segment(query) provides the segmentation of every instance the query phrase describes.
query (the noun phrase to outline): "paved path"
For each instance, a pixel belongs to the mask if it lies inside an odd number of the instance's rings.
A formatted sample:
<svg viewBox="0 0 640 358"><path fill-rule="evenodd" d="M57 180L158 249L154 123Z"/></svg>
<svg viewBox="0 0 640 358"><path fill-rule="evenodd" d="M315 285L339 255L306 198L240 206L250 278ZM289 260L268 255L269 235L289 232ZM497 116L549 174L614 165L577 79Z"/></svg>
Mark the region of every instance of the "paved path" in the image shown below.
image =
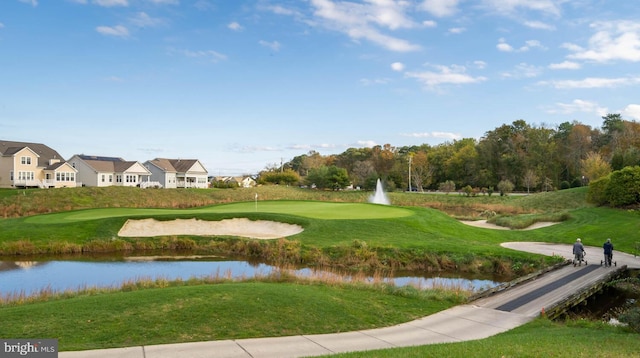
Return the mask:
<svg viewBox="0 0 640 358"><path fill-rule="evenodd" d="M489 297L477 300L470 304L462 305L410 322L390 327L344 333L230 340L131 347L127 348L71 352L60 352L59 358L92 358L96 357L135 358L202 358L206 357L225 358L278 358L314 356L346 352L463 341L486 338L522 325L536 318L543 307L549 307L565 297L567 290L575 290L586 285L607 272L609 268L599 267L602 248L586 247L588 260L592 265L576 268L570 265L546 274L537 279ZM559 255L572 259L571 245L515 242L502 244L506 248L548 255ZM631 268L640 268L640 257L614 252L614 259L619 266L626 265ZM553 287L555 282L562 282L561 287Z"/></svg>

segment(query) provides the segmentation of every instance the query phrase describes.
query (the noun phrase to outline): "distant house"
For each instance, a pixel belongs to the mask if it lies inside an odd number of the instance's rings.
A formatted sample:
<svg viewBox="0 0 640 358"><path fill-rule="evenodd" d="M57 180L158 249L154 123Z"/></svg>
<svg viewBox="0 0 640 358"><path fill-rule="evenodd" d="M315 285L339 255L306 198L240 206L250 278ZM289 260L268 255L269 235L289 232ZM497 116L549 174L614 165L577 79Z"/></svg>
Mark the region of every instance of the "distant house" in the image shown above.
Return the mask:
<svg viewBox="0 0 640 358"><path fill-rule="evenodd" d="M19 142L0 140L0 188L23 187L39 187L44 188L75 187L77 171L71 166L63 160L59 153L46 145L38 143Z"/></svg>
<svg viewBox="0 0 640 358"><path fill-rule="evenodd" d="M208 188L208 172L198 159L178 159L156 158L145 162L145 166L151 173L151 181L160 183L165 188Z"/></svg>
<svg viewBox="0 0 640 358"><path fill-rule="evenodd" d="M240 176L236 177L232 176L216 176L212 180L219 183L229 184L231 183L243 188L256 187L256 181L252 177L248 176L243 176L245 177Z"/></svg>
<svg viewBox="0 0 640 358"><path fill-rule="evenodd" d="M77 176L79 181L85 186L99 187L112 186L140 186L150 181L151 172L145 168L142 164L136 161L126 161L122 158L112 157L94 156L79 154L81 155L75 155L67 161L78 171Z"/></svg>

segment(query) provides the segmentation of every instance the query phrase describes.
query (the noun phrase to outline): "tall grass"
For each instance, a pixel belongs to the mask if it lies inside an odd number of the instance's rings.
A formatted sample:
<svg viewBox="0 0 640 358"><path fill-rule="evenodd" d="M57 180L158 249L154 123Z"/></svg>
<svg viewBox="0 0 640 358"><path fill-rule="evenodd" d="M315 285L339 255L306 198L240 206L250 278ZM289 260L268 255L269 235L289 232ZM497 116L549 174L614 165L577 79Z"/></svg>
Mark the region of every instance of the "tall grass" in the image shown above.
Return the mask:
<svg viewBox="0 0 640 358"><path fill-rule="evenodd" d="M377 271L372 274L361 272L351 272L329 268L321 270L317 269L312 269L304 273L299 273L296 268L290 265L276 267L268 273L258 273L250 277L233 277L233 273L229 269L223 272L217 271L210 275L192 277L186 280L180 279L169 280L163 277L152 279L148 277L139 277L125 281L119 284L105 287L89 286L82 286L75 289L55 290L48 286L28 295L23 291L10 293L0 297L0 306L13 306L53 300L66 299L80 296L93 295L116 292L130 292L146 289L215 284L234 282L285 282L303 284L322 284L330 286L348 286L356 288L361 286L372 287L387 293L402 292L407 289L394 285L391 273L382 271ZM417 283L410 283L406 286L423 291L432 291L427 294L442 299L453 294L462 301L473 293L473 288L457 283L445 280L435 282L427 287Z"/></svg>

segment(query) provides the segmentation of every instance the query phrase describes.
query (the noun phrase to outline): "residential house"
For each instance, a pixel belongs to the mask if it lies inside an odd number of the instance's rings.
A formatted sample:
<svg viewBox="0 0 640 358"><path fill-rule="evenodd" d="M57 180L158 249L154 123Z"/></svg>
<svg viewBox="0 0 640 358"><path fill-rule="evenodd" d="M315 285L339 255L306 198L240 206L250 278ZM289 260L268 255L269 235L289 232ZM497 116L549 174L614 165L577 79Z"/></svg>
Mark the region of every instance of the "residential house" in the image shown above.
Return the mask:
<svg viewBox="0 0 640 358"><path fill-rule="evenodd" d="M236 177L232 176L217 176L212 178L212 182L213 181L220 183L229 184L231 183L243 188L255 187L257 183L252 177L248 176L243 176L245 177L240 176Z"/></svg>
<svg viewBox="0 0 640 358"><path fill-rule="evenodd" d="M126 161L122 158L114 157L93 156L80 154L81 155L75 155L67 161L78 171L77 176L79 181L85 186L99 187L112 186L140 186L149 181L151 174L142 164L136 161Z"/></svg>
<svg viewBox="0 0 640 358"><path fill-rule="evenodd" d="M151 173L151 181L160 183L165 188L208 188L208 172L198 159L178 159L156 158L145 162L145 166Z"/></svg>
<svg viewBox="0 0 640 358"><path fill-rule="evenodd" d="M39 187L44 188L75 187L77 171L62 159L59 153L46 145L38 143L21 142L0 140L0 188L25 187Z"/></svg>

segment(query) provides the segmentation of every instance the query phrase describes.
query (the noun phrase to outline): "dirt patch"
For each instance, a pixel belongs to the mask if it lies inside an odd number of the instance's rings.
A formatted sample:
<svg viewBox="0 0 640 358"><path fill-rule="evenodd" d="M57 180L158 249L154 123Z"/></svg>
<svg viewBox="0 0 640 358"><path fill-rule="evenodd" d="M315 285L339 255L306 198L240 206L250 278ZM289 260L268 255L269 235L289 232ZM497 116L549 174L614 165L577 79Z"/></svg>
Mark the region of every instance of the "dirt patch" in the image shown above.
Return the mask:
<svg viewBox="0 0 640 358"><path fill-rule="evenodd" d="M485 220L479 220L475 221L460 221L464 224L477 227L500 230L511 230L507 227L504 227L489 223ZM550 226L557 224L556 222L538 222L530 226L520 230L531 230L545 227Z"/></svg>
<svg viewBox="0 0 640 358"><path fill-rule="evenodd" d="M236 236L259 239L272 239L285 237L297 234L303 231L302 226L270 221L260 220L254 221L243 218L236 218L217 221L207 221L195 219L181 219L166 221L160 221L153 219L133 220L129 218L117 234L122 237L146 237L180 235L215 236Z"/></svg>

